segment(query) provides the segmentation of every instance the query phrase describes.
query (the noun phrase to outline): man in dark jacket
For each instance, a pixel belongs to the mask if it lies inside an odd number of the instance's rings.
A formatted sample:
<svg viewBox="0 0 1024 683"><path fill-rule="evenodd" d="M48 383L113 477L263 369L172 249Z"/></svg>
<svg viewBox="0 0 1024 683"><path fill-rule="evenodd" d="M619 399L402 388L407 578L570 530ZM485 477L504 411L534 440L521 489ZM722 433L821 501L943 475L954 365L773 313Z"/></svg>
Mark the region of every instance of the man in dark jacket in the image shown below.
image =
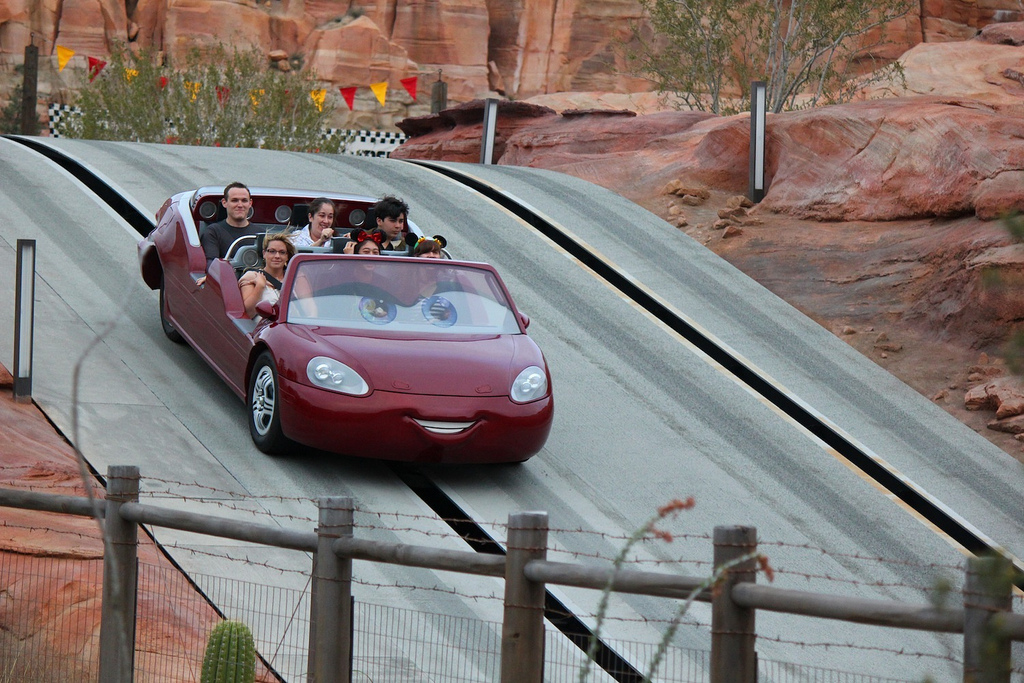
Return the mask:
<svg viewBox="0 0 1024 683"><path fill-rule="evenodd" d="M224 220L208 225L201 234L200 241L205 254L208 266L213 259L225 257L231 244L241 236L257 234L263 230L251 225L248 219L252 204L250 190L241 182L233 182L225 187L222 205L227 209L227 216Z"/></svg>

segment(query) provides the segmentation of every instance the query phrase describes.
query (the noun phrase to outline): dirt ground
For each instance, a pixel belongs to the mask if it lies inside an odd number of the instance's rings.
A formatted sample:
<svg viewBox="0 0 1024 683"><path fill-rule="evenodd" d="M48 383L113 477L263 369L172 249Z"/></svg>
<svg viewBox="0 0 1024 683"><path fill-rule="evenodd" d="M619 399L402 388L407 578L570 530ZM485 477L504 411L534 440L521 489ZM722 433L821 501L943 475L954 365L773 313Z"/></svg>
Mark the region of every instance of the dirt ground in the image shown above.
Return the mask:
<svg viewBox="0 0 1024 683"><path fill-rule="evenodd" d="M971 218L870 223L822 223L754 210L724 227L718 213L728 205L730 196L715 194L696 206L682 204L676 196L662 195L641 204L674 224L681 215L686 224L679 228L721 256L1009 454L1024 464L1024 443L1012 434L987 428L995 418L992 410L968 411L963 404L966 390L996 376L1011 376L1001 353L1016 310L1008 311L1004 298L986 289L969 265L974 257L1009 240L1005 229L997 222L984 223Z"/></svg>

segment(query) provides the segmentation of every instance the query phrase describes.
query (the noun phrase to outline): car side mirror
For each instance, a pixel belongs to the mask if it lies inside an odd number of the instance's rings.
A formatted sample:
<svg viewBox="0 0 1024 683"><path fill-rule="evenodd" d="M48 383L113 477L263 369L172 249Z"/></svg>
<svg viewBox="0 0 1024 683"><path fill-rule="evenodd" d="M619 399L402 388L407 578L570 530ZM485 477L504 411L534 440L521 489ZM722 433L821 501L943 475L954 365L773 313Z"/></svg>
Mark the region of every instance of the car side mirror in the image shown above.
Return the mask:
<svg viewBox="0 0 1024 683"><path fill-rule="evenodd" d="M522 312L519 312L519 319L522 324L524 329L528 328L530 324L530 319L528 315Z"/></svg>
<svg viewBox="0 0 1024 683"><path fill-rule="evenodd" d="M278 306L267 301L261 301L256 304L255 309L257 314L270 321L276 321L278 317Z"/></svg>

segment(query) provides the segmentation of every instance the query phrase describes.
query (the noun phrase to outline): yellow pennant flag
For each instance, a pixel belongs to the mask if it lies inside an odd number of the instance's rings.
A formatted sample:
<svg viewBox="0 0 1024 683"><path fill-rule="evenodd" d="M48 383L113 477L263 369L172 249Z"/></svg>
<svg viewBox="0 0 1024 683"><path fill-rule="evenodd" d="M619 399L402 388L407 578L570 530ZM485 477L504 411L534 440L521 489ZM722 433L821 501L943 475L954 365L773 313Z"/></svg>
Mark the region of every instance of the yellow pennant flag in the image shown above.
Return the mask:
<svg viewBox="0 0 1024 683"><path fill-rule="evenodd" d="M56 48L58 60L59 71L62 71L66 66L75 53L74 50L58 45Z"/></svg>
<svg viewBox="0 0 1024 683"><path fill-rule="evenodd" d="M201 86L200 82L185 81L184 86L186 90L190 96L190 101L195 102L199 90Z"/></svg>
<svg viewBox="0 0 1024 683"><path fill-rule="evenodd" d="M318 111L322 112L326 94L326 89L315 89L310 91L310 96Z"/></svg>
<svg viewBox="0 0 1024 683"><path fill-rule="evenodd" d="M125 73L125 78L127 82L131 82L134 77L138 75L138 70L129 67L125 67L124 71Z"/></svg>
<svg viewBox="0 0 1024 683"><path fill-rule="evenodd" d="M370 85L370 88L382 106L385 104L387 90L388 86L388 82L381 82Z"/></svg>

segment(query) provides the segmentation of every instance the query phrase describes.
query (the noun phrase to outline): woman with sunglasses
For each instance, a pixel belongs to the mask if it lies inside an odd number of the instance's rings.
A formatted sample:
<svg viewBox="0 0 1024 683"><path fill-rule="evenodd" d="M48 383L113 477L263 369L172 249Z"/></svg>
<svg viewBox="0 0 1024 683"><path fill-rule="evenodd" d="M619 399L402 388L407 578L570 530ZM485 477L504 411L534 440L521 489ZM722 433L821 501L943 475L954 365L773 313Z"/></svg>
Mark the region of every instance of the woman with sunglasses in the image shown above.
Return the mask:
<svg viewBox="0 0 1024 683"><path fill-rule="evenodd" d="M255 307L261 301L267 301L273 304L278 302L287 264L295 253L295 247L284 233L266 236L263 248L264 268L245 271L238 283L247 315L255 319L257 317Z"/></svg>

